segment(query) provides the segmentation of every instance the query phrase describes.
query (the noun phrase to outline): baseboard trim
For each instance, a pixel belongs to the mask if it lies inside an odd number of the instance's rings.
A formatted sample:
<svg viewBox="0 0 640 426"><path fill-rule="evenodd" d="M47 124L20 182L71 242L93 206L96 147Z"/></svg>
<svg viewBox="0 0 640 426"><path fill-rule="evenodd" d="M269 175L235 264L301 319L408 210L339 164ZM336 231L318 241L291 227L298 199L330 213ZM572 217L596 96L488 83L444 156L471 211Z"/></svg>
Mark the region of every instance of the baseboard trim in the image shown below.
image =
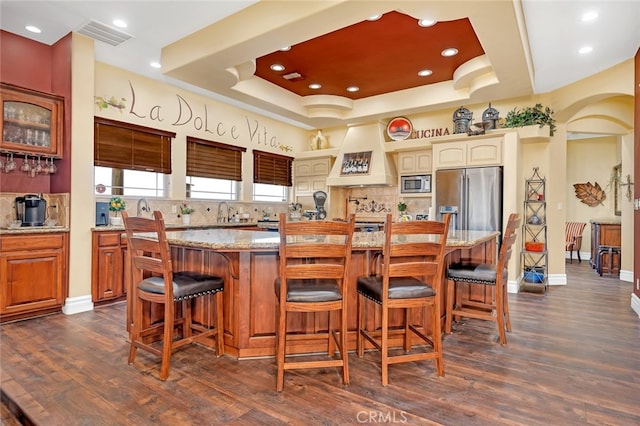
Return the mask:
<svg viewBox="0 0 640 426"><path fill-rule="evenodd" d="M69 315L75 314L83 312L92 311L94 308L91 295L85 295L66 299L65 304L62 309L62 313Z"/></svg>
<svg viewBox="0 0 640 426"><path fill-rule="evenodd" d="M620 272L619 279L622 281L629 282L633 283L633 278L634 276L633 271L621 270Z"/></svg>
<svg viewBox="0 0 640 426"><path fill-rule="evenodd" d="M632 291L631 296L631 307L634 312L640 317L640 297L634 293Z"/></svg>
<svg viewBox="0 0 640 426"><path fill-rule="evenodd" d="M548 284L551 285L567 285L567 275L565 274L549 274L547 278L548 280Z"/></svg>

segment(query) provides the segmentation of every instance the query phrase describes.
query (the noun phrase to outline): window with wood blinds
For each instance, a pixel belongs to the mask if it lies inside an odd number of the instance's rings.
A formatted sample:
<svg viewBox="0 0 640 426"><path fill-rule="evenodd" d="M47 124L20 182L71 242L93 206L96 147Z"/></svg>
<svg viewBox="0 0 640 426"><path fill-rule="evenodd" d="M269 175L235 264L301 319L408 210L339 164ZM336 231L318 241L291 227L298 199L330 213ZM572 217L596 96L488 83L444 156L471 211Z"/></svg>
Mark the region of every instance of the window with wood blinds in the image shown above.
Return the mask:
<svg viewBox="0 0 640 426"><path fill-rule="evenodd" d="M158 173L171 174L171 139L175 137L175 133L102 118L94 117L94 165L119 169L148 171Z"/></svg>
<svg viewBox="0 0 640 426"><path fill-rule="evenodd" d="M242 153L246 151L246 148L191 137L187 137L187 157L186 172L187 176L221 179L237 181L242 181Z"/></svg>
<svg viewBox="0 0 640 426"><path fill-rule="evenodd" d="M253 150L254 158L254 183L288 186L292 186L292 165L295 158L261 151Z"/></svg>

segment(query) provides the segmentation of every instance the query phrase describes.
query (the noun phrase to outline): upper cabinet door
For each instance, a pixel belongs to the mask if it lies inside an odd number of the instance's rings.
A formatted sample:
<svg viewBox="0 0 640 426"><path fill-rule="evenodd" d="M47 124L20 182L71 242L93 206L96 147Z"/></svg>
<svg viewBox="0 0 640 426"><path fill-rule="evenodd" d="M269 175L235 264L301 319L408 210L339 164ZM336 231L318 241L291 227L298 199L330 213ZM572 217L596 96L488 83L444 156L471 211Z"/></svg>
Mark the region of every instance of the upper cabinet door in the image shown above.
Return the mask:
<svg viewBox="0 0 640 426"><path fill-rule="evenodd" d="M4 152L24 153L62 158L63 154L63 98L55 95L43 93L21 87L0 83L0 101L3 115L0 121L0 132L2 136L0 143L0 149Z"/></svg>

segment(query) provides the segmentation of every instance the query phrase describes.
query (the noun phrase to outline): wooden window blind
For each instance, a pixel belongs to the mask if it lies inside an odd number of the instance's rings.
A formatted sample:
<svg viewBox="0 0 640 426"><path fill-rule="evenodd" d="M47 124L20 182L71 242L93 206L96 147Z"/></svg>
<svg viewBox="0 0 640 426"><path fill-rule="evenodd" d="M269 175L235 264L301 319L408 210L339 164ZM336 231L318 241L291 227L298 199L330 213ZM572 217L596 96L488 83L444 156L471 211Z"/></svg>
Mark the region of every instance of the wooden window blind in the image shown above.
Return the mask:
<svg viewBox="0 0 640 426"><path fill-rule="evenodd" d="M191 137L187 137L187 157L186 172L187 176L223 179L238 181L242 181L242 153L246 151L246 148Z"/></svg>
<svg viewBox="0 0 640 426"><path fill-rule="evenodd" d="M94 117L94 165L122 169L148 171L160 173L171 174L171 139L175 137L175 133L102 118Z"/></svg>
<svg viewBox="0 0 640 426"><path fill-rule="evenodd" d="M292 186L292 166L294 158L262 151L253 150L254 158L254 183L268 184L286 186Z"/></svg>

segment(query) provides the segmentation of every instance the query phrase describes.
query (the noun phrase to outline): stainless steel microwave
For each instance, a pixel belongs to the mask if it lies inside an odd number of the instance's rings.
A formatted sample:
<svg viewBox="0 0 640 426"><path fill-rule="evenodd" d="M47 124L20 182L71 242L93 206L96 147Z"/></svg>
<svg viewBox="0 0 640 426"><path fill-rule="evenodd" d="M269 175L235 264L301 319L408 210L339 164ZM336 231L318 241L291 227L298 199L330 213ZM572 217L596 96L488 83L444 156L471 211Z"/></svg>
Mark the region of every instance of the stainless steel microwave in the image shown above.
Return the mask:
<svg viewBox="0 0 640 426"><path fill-rule="evenodd" d="M401 193L431 193L431 173L426 175L415 175L401 176Z"/></svg>

